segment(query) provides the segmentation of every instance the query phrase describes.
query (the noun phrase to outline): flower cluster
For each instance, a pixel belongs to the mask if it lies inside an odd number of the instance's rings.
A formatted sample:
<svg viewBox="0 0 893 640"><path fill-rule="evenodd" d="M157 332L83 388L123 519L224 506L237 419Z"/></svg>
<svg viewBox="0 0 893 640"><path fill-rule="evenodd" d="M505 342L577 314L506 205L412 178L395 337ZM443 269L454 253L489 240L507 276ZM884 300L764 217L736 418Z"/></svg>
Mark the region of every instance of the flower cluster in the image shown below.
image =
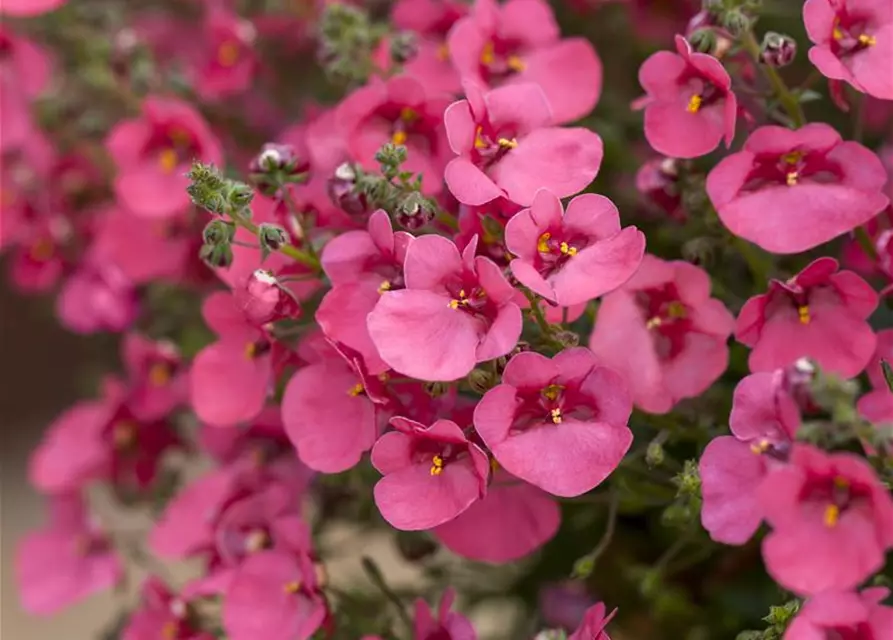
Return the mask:
<svg viewBox="0 0 893 640"><path fill-rule="evenodd" d="M29 461L29 481L49 500L49 522L21 542L15 564L24 608L46 615L123 581L131 563L190 560L199 571L183 584L170 581L151 564L138 604L121 624L125 640L392 638L472 640L478 636L469 618L454 611L457 557L489 565L542 566L592 586L625 518L677 531L662 555L618 565L658 616L635 637L677 638L681 627L707 637L710 627L672 598L679 554L691 542L716 555L719 544L742 545L759 536L766 573L798 601L760 638L887 638L893 625L886 589L873 584L893 543L892 331L887 329L893 264L892 149L865 137L870 99L893 100L893 10L882 0L806 0L801 17L813 45L807 56L838 106L861 100L853 137L805 117L804 106L822 94L788 87L778 71L796 55L794 39L775 33L755 39L756 1L673 2L669 16L633 0L616 7L578 5L577 10L624 16L659 48L637 68L643 96L620 104L602 78L612 53L583 37L566 37L546 0L398 0L381 23L360 6L320 3L282 9L208 0L169 14L128 8L108 48L95 54L106 75L82 79L103 98L100 122L68 118L66 109L90 115L97 106L65 94L79 79L24 20L0 28L2 238L12 284L25 293L55 293L58 321L76 333L119 332L123 373L105 377L94 399L80 401L56 417ZM330 577L328 524L341 518L365 528L382 526L421 548L401 551L426 567L439 608L397 592L369 557L362 563L385 606L371 604ZM636 629L636 603L609 614L604 604L571 588L536 619L537 638L608 640L607 625ZM332 79L349 82L339 100L323 105L290 95L293 67L313 59ZM46 21L46 30L93 15L73 1L4 0L3 13ZM153 519L139 548L98 512L97 489L126 509L151 509ZM594 550L550 551L602 527ZM714 631L724 638L752 621L725 615ZM647 145L629 152L620 148L641 130ZM631 544L618 558L647 549ZM861 394L863 372L873 389Z"/></svg>

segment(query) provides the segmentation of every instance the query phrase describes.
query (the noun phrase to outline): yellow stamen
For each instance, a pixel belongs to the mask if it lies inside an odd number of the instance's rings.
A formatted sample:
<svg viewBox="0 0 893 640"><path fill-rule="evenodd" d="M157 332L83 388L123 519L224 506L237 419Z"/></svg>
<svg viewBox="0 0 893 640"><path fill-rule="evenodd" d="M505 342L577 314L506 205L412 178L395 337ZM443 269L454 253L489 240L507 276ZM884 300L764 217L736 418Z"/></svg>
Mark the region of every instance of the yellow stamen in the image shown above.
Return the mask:
<svg viewBox="0 0 893 640"><path fill-rule="evenodd" d="M417 112L413 109L409 107L402 107L400 114L400 119L405 122L411 123L417 120L419 116Z"/></svg>
<svg viewBox="0 0 893 640"><path fill-rule="evenodd" d="M833 28L832 35L833 39L838 41L843 39L844 35L842 30L840 29L838 20L835 20L835 24Z"/></svg>
<svg viewBox="0 0 893 640"><path fill-rule="evenodd" d="M794 165L801 161L804 155L803 152L795 150L786 154L782 155L782 161L790 165Z"/></svg>
<svg viewBox="0 0 893 640"><path fill-rule="evenodd" d="M432 458L432 465L430 471L430 475L435 476L441 475L443 471L444 463L443 458L439 455L434 455Z"/></svg>
<svg viewBox="0 0 893 640"><path fill-rule="evenodd" d="M550 413L552 422L555 424L561 424L563 419L561 411L558 407L554 409L552 409Z"/></svg>
<svg viewBox="0 0 893 640"><path fill-rule="evenodd" d="M811 318L810 309L808 305L803 305L798 307L798 314L799 320L803 325L807 325L811 322Z"/></svg>
<svg viewBox="0 0 893 640"><path fill-rule="evenodd" d="M364 387L361 383L357 383L347 391L347 394L353 397L356 397L360 395L365 391Z"/></svg>
<svg viewBox="0 0 893 640"><path fill-rule="evenodd" d="M763 439L756 443L751 444L751 451L756 454L763 454L769 449L770 445L769 440Z"/></svg>
<svg viewBox="0 0 893 640"><path fill-rule="evenodd" d="M449 49L446 43L442 43L438 48L436 52L436 56L438 60L446 62L449 58Z"/></svg>
<svg viewBox="0 0 893 640"><path fill-rule="evenodd" d="M494 46L492 42L487 42L484 46L481 52L480 57L480 63L485 66L489 66L495 61L495 57Z"/></svg>
<svg viewBox="0 0 893 640"><path fill-rule="evenodd" d="M479 149L483 149L487 148L487 144L482 138L482 127L478 126L476 130L475 140L474 144L475 148Z"/></svg>
<svg viewBox="0 0 893 640"><path fill-rule="evenodd" d="M240 55L240 48L237 42L231 41L225 41L218 47L217 56L217 60L220 65L224 67L232 67L239 61Z"/></svg>
<svg viewBox="0 0 893 640"><path fill-rule="evenodd" d="M54 246L47 238L41 238L32 245L28 253L29 257L36 262L45 262L54 256Z"/></svg>
<svg viewBox="0 0 893 640"><path fill-rule="evenodd" d="M507 58L506 63L509 69L516 72L521 72L526 69L526 65L520 57L516 55L512 55Z"/></svg>
<svg viewBox="0 0 893 640"><path fill-rule="evenodd" d="M876 42L876 37L865 34L861 34L858 38L859 43L865 46L872 46L876 45L877 41Z"/></svg>
<svg viewBox="0 0 893 640"><path fill-rule="evenodd" d="M668 306L667 312L670 318L677 319L683 318L687 317L687 311L685 307L681 302L677 301L672 301Z"/></svg>
<svg viewBox="0 0 893 640"><path fill-rule="evenodd" d="M460 301L456 299L453 299L448 302L448 307L455 310L459 308Z"/></svg>
<svg viewBox="0 0 893 640"><path fill-rule="evenodd" d="M570 246L565 242L561 242L559 247L561 253L567 255L571 257L577 254L577 250L575 247Z"/></svg>
<svg viewBox="0 0 893 640"><path fill-rule="evenodd" d="M382 294L387 291L391 290L392 285L390 281L386 280L384 280L379 286L377 290L379 294Z"/></svg>
<svg viewBox="0 0 893 640"><path fill-rule="evenodd" d="M548 386L542 390L542 395L546 398L554 402L558 397L560 393L564 388L562 385L553 384Z"/></svg>
<svg viewBox="0 0 893 640"><path fill-rule="evenodd" d="M395 145L404 145L407 140L407 135L403 130L398 130L393 133L392 138L392 143Z"/></svg>
<svg viewBox="0 0 893 640"><path fill-rule="evenodd" d="M118 450L130 449L137 441L137 427L132 421L124 420L115 424L112 429L112 438L114 443L114 447Z"/></svg>
<svg viewBox="0 0 893 640"><path fill-rule="evenodd" d="M500 147L508 149L515 149L518 145L516 139L498 138L497 142Z"/></svg>
<svg viewBox="0 0 893 640"><path fill-rule="evenodd" d="M828 504L824 513L824 523L826 527L831 528L835 527L839 521L840 513L840 508L835 504Z"/></svg>
<svg viewBox="0 0 893 640"><path fill-rule="evenodd" d="M550 248L548 242L551 238L551 233L545 232L539 237L537 245L537 250L541 253L550 253Z"/></svg>
<svg viewBox="0 0 893 640"><path fill-rule="evenodd" d="M168 129L168 137L175 146L185 147L189 145L191 141L191 135L186 130L179 126L173 126Z"/></svg>
<svg viewBox="0 0 893 640"><path fill-rule="evenodd" d="M390 378L389 374L387 372L383 372L377 375L377 377L379 381L383 382L387 382Z"/></svg>
<svg viewBox="0 0 893 640"><path fill-rule="evenodd" d="M841 489L846 489L850 487L850 482L845 478L841 476L836 476L833 481L836 488Z"/></svg>
<svg viewBox="0 0 893 640"><path fill-rule="evenodd" d="M787 186L794 186L798 184L799 177L799 173L796 171L791 171L786 174L786 182Z"/></svg>
<svg viewBox="0 0 893 640"><path fill-rule="evenodd" d="M179 634L179 623L173 620L169 620L163 627L161 634L164 640L175 640Z"/></svg>
<svg viewBox="0 0 893 640"><path fill-rule="evenodd" d="M301 588L301 583L297 581L291 581L293 582L286 583L283 587L283 591L287 594L295 594L299 592Z"/></svg>
<svg viewBox="0 0 893 640"><path fill-rule="evenodd" d="M702 105L703 100L701 96L697 94L691 96L687 106L687 111L693 114L698 113Z"/></svg>
<svg viewBox="0 0 893 640"><path fill-rule="evenodd" d="M172 173L177 166L179 162L177 152L171 148L166 148L159 153L158 160L159 165L165 173Z"/></svg>
<svg viewBox="0 0 893 640"><path fill-rule="evenodd" d="M495 474L501 468L498 462L495 458L491 458L490 461L490 466L491 472Z"/></svg>
<svg viewBox="0 0 893 640"><path fill-rule="evenodd" d="M245 342L245 360L253 360L257 353L257 345L252 342Z"/></svg>
<svg viewBox="0 0 893 640"><path fill-rule="evenodd" d="M663 321L659 316L655 316L647 320L646 325L646 329L651 330L662 325Z"/></svg>
<svg viewBox="0 0 893 640"><path fill-rule="evenodd" d="M157 362L149 369L148 378L151 385L157 387L165 386L170 381L171 375L170 367L167 363L161 362Z"/></svg>

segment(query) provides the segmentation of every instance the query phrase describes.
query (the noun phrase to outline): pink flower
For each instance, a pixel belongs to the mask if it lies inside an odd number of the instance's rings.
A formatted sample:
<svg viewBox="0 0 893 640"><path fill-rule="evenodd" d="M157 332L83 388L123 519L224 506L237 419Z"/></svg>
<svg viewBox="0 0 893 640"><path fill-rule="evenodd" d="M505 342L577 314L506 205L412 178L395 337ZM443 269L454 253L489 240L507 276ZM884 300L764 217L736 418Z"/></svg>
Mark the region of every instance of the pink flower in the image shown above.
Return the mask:
<svg viewBox="0 0 893 640"><path fill-rule="evenodd" d="M43 90L49 82L52 70L49 56L44 49L25 37L21 37L11 31L6 24L0 27L0 130L4 131L0 139L0 152L7 152L19 149L33 143L33 139L37 131L30 109L30 104ZM0 12L14 14L16 8L25 9L25 2L4 0L5 4L0 8Z"/></svg>
<svg viewBox="0 0 893 640"><path fill-rule="evenodd" d="M463 204L479 205L504 197L522 206L530 205L537 190L544 187L562 198L577 193L588 185L598 173L603 155L602 140L587 128L553 128L554 119L548 102L538 85L527 83L502 87L483 94L474 85L466 85L466 99L450 104L444 115L447 136L453 152L459 155L446 166L444 178L452 194Z"/></svg>
<svg viewBox="0 0 893 640"><path fill-rule="evenodd" d="M658 153L677 158L694 158L712 152L725 137L726 146L730 146L734 137L737 114L737 100L731 90L731 78L717 58L706 54L693 52L685 38L676 35L677 54L666 51L657 52L645 61L639 71L639 80L648 95L637 105L645 107L644 128L647 141Z"/></svg>
<svg viewBox="0 0 893 640"><path fill-rule="evenodd" d="M158 420L170 414L173 409L185 401L187 390L187 378L178 350L173 343L165 341L152 341L136 333L127 333L122 342L122 359L126 368L130 382L128 405L134 416L141 420Z"/></svg>
<svg viewBox="0 0 893 640"><path fill-rule="evenodd" d="M664 261L646 254L639 270L625 285L603 298L589 345L600 362L626 377L635 405L650 413L666 413L681 399L695 397L704 391L725 371L728 360L727 339L734 327L734 319L720 301L710 298L710 278L704 270L682 261Z"/></svg>
<svg viewBox="0 0 893 640"><path fill-rule="evenodd" d="M456 21L468 13L469 6L455 0L399 0L393 4L392 17L395 26L415 32L417 36L415 43L416 53L403 67L405 73L416 78L427 90L435 93L456 94L461 92L460 77L451 62L447 42L447 36Z"/></svg>
<svg viewBox="0 0 893 640"><path fill-rule="evenodd" d="M611 370L600 366L592 352L583 347L564 350L551 359L534 352L523 352L513 357L506 367L501 384L488 391L475 409L474 418L475 428L496 459L508 472L553 494L565 497L581 495L598 485L616 468L632 443L632 434L626 424L633 407L622 378Z"/></svg>
<svg viewBox="0 0 893 640"><path fill-rule="evenodd" d="M65 4L68 0L3 0L3 4L0 8L0 13L20 17L27 17L39 15L56 9Z"/></svg>
<svg viewBox="0 0 893 640"><path fill-rule="evenodd" d="M493 0L477 0L470 15L458 21L449 34L448 42L450 56L462 79L483 87L513 84L534 83L540 85L554 116L554 123L570 122L588 114L594 107L601 93L602 66L591 44L583 38L562 39L551 8L541 0L511 0L501 5Z"/></svg>
<svg viewBox="0 0 893 640"><path fill-rule="evenodd" d="M191 202L186 190L190 180L185 176L193 160L199 160L221 166L223 158L221 146L199 113L189 104L176 99L153 96L144 100L142 117L135 119L122 121L115 125L106 140L106 147L119 171L114 185L117 198L126 209L137 215L156 218L176 216L188 208Z"/></svg>
<svg viewBox="0 0 893 640"><path fill-rule="evenodd" d="M130 327L135 321L139 313L139 304L136 291L133 285L114 264L97 264L87 263L70 276L63 286L56 300L56 313L63 326L76 333L85 334L104 332L120 332Z"/></svg>
<svg viewBox="0 0 893 640"><path fill-rule="evenodd" d="M338 353L331 353L320 360L298 370L288 382L282 400L282 416L285 429L302 462L312 469L328 473L337 473L353 467L373 444L378 434L378 426L375 406L366 393L362 379Z"/></svg>
<svg viewBox="0 0 893 640"><path fill-rule="evenodd" d="M49 526L25 536L17 549L15 561L16 577L23 609L36 615L50 615L95 593L111 588L123 578L123 567L105 535L89 520L82 497L78 494L57 495L51 499Z"/></svg>
<svg viewBox="0 0 893 640"><path fill-rule="evenodd" d="M618 211L611 201L601 195L585 194L572 199L564 213L559 198L545 190L540 190L534 198L532 205L511 218L506 226L505 238L507 249L517 257L511 263L512 272L521 284L558 305L568 306L587 302L617 288L628 280L638 268L645 250L645 235L633 226L621 229Z"/></svg>
<svg viewBox="0 0 893 640"><path fill-rule="evenodd" d="M208 632L199 630L194 623L194 612L189 602L171 592L159 578L151 577L142 585L140 607L132 614L122 633L122 640L157 640L161 638L168 640L212 640L215 636Z"/></svg>
<svg viewBox="0 0 893 640"><path fill-rule="evenodd" d="M742 544L751 538L763 519L757 491L764 477L773 467L786 461L800 421L798 406L785 387L785 371L780 370L772 372L756 373L742 379L735 389L729 423L733 436L720 436L711 441L704 450L699 463L703 504L701 512L701 523L714 540L727 544Z"/></svg>
<svg viewBox="0 0 893 640"><path fill-rule="evenodd" d="M778 126L761 127L752 133L741 151L725 158L707 175L707 192L722 221L732 233L757 244L767 251L784 254L806 251L849 231L866 222L887 206L889 200L882 192L887 176L882 164L875 154L856 142L845 142L833 128L823 123L812 123L794 131Z"/></svg>
<svg viewBox="0 0 893 640"><path fill-rule="evenodd" d="M880 603L889 596L889 590L881 587L865 589L859 593L846 591L830 591L813 596L802 605L796 617L787 628L782 640L818 640L831 637L862 639L874 638L878 640L893 638L893 609Z"/></svg>
<svg viewBox="0 0 893 640"><path fill-rule="evenodd" d="M235 301L249 323L255 326L262 326L275 321L297 317L300 312L299 302L295 296L271 271L264 269L255 269L247 279L244 285L234 290Z"/></svg>
<svg viewBox="0 0 893 640"><path fill-rule="evenodd" d="M375 501L383 517L395 528L403 530L422 530L429 529L453 519L486 494L489 466L486 454L476 445L470 442L456 423L449 420L438 420L428 427L406 418L394 417L390 422L396 430L385 434L376 443L372 451L372 464L384 477L376 483L374 490Z"/></svg>
<svg viewBox="0 0 893 640"><path fill-rule="evenodd" d="M334 286L320 303L315 316L317 322L327 337L356 351L361 355L368 371L374 375L388 370L388 365L380 358L367 329L367 318L384 292L399 290L404 287L403 266L407 249L413 237L405 232L394 233L387 213L379 209L370 216L367 231L353 230L340 234L326 244L321 257L322 267Z"/></svg>
<svg viewBox="0 0 893 640"><path fill-rule="evenodd" d="M887 0L807 0L803 8L803 17L809 38L816 45L809 50L809 59L823 75L834 80L845 80L856 89L880 99L893 100L893 76L889 73L893 62L893 9Z"/></svg>
<svg viewBox="0 0 893 640"><path fill-rule="evenodd" d="M838 262L832 258L824 257L812 262L798 274L785 282L774 280L770 282L769 292L750 298L741 309L736 326L736 339L753 348L748 362L752 371L766 371L788 366L803 356L811 358L822 368L847 378L855 376L865 368L875 348L876 338L867 320L878 306L878 297L870 285L852 271L838 271Z"/></svg>
<svg viewBox="0 0 893 640"><path fill-rule="evenodd" d="M258 64L257 56L254 51L255 29L251 23L217 5L208 12L205 24L205 41L193 72L196 92L205 100L218 100L250 89Z"/></svg>
<svg viewBox="0 0 893 640"><path fill-rule="evenodd" d="M250 555L236 570L223 599L223 628L230 640L256 640L261 637L270 640L309 640L321 626L327 614L325 599L318 590L313 564L306 553L271 550Z"/></svg>
<svg viewBox="0 0 893 640"><path fill-rule="evenodd" d="M450 611L454 602L455 594L454 589L448 588L442 595L436 618L432 615L431 607L423 599L417 599L415 603L414 632L414 640L477 640L477 635L470 621L460 614Z"/></svg>
<svg viewBox="0 0 893 640"><path fill-rule="evenodd" d="M768 572L782 587L801 595L814 595L824 591L851 589L883 567L885 551L893 545L893 499L865 460L850 453L829 454L807 445L795 445L788 465L772 470L759 489L759 501L765 517L774 530L763 540L763 555Z"/></svg>
<svg viewBox="0 0 893 640"><path fill-rule="evenodd" d="M893 422L893 392L891 392L881 369L880 360L884 359L893 366L893 329L877 332L877 349L867 370L868 376L874 389L861 397L858 402L857 407L861 414L875 423Z"/></svg>
<svg viewBox="0 0 893 640"><path fill-rule="evenodd" d="M202 421L218 426L232 426L251 419L260 413L266 401L273 379L272 343L263 330L249 323L237 305L233 295L227 292L215 292L206 298L202 310L205 321L218 336L219 341L204 348L195 357L190 375L190 397L193 408Z"/></svg>
<svg viewBox="0 0 893 640"><path fill-rule="evenodd" d="M423 188L426 192L435 193L441 190L441 174L450 154L443 127L443 112L449 104L449 99L429 96L418 80L408 76L397 76L384 81L375 79L346 97L337 108L336 118L352 157L367 169L379 169L379 164L374 157L383 144L390 142L407 147L407 161L402 165L403 169L423 176Z"/></svg>
<svg viewBox="0 0 893 640"><path fill-rule="evenodd" d="M494 564L502 564L512 562L530 554L545 544L557 533L561 518L560 508L553 498L538 488L511 476L503 470L497 470L485 498L474 503L458 517L435 528L432 533L453 553L472 560Z"/></svg>
<svg viewBox="0 0 893 640"><path fill-rule="evenodd" d="M605 629L616 614L617 608L607 614L604 603L597 603L588 610L580 627L568 637L568 640L611 640Z"/></svg>
<svg viewBox="0 0 893 640"><path fill-rule="evenodd" d="M368 317L368 330L382 360L401 374L424 380L453 381L468 374L477 363L505 355L516 345L522 329L521 311L515 300L517 294L495 263L485 257L475 256L477 241L473 240L461 254L453 242L441 236L427 235L416 239L407 249L404 267L406 288L398 291L385 291Z"/></svg>

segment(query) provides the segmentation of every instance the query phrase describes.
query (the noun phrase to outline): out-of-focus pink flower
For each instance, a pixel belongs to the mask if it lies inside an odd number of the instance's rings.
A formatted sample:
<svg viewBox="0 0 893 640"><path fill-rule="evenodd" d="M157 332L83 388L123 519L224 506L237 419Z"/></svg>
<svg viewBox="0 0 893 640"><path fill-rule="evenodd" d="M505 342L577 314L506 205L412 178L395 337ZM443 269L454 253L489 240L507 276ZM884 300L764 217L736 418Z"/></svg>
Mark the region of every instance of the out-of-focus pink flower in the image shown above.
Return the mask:
<svg viewBox="0 0 893 640"><path fill-rule="evenodd" d="M486 494L489 466L486 454L476 445L469 441L457 424L449 420L438 420L428 427L406 418L394 417L390 422L396 429L384 435L377 441L372 451L372 465L385 476L374 486L375 501L384 518L395 528L405 530L422 530L429 529L453 519Z"/></svg>
<svg viewBox="0 0 893 640"><path fill-rule="evenodd" d="M248 278L244 286L234 290L235 301L249 323L256 326L262 326L274 321L297 317L300 311L300 307L298 301L290 290L286 288L271 271L264 269L256 269Z"/></svg>
<svg viewBox="0 0 893 640"><path fill-rule="evenodd" d="M748 362L752 371L766 371L786 367L804 356L813 359L822 368L847 378L855 376L865 368L876 346L876 337L867 320L877 307L878 297L870 285L852 271L838 271L838 262L832 258L824 257L812 262L799 273L785 282L774 280L770 282L768 293L755 296L745 303L737 319L736 338L752 348Z"/></svg>
<svg viewBox="0 0 893 640"><path fill-rule="evenodd" d="M538 606L544 622L548 627L560 627L566 629L576 628L581 625L587 612L593 605L595 601L584 585L577 581L568 581L545 586L540 589L538 600Z"/></svg>
<svg viewBox="0 0 893 640"><path fill-rule="evenodd" d="M123 576L123 567L104 533L90 521L81 494L74 493L51 497L50 523L42 529L31 533L24 538L17 549L15 561L16 578L23 608L30 613L37 615L50 615L93 594L113 587Z"/></svg>
<svg viewBox="0 0 893 640"><path fill-rule="evenodd" d="M735 389L729 423L733 436L718 436L706 446L699 463L703 503L701 514L702 524L714 540L728 544L742 544L751 538L763 519L757 491L764 477L773 467L786 461L794 438L800 424L798 406L785 387L785 371L779 370L753 374L742 379Z"/></svg>
<svg viewBox="0 0 893 640"><path fill-rule="evenodd" d="M474 423L477 431L500 465L512 474L556 495L567 497L580 495L600 484L617 466L632 443L632 433L626 425L633 407L625 383L619 375L600 365L590 350L580 347L563 351L551 359L534 352L523 352L513 357L506 367L501 384L488 391L474 410Z"/></svg>
<svg viewBox="0 0 893 640"><path fill-rule="evenodd" d="M858 402L857 407L861 414L875 423L893 422L893 392L891 392L883 374L880 363L882 358L893 366L893 329L877 332L877 349L867 370L868 375L874 389L861 397Z"/></svg>
<svg viewBox="0 0 893 640"><path fill-rule="evenodd" d="M637 407L652 413L666 413L678 400L697 396L709 387L726 369L728 358L727 339L734 327L734 318L720 301L710 297L710 278L704 270L682 261L664 261L646 254L638 271L625 285L603 298L589 344L599 362L624 375Z"/></svg>
<svg viewBox="0 0 893 640"><path fill-rule="evenodd" d="M686 214L682 204L682 198L677 163L674 159L657 157L643 163L636 174L636 188L653 206L673 219L679 221L685 220Z"/></svg>
<svg viewBox="0 0 893 640"><path fill-rule="evenodd" d="M446 94L457 94L461 92L460 78L450 59L447 37L453 25L469 11L468 5L454 0L399 0L393 4L392 17L395 26L412 31L416 34L415 46L416 50L415 54L403 67L405 73L416 78L429 91Z"/></svg>
<svg viewBox="0 0 893 640"><path fill-rule="evenodd" d="M68 0L2 0L2 4L0 4L0 13L18 17L27 17L36 16L57 9L65 4Z"/></svg>
<svg viewBox="0 0 893 640"><path fill-rule="evenodd" d="M796 130L775 126L761 127L751 134L741 151L725 158L709 173L706 185L707 192L725 226L734 234L755 243L770 252L784 254L801 252L813 248L865 223L886 207L889 201L882 191L887 178L883 165L875 154L856 142L843 141L839 133L827 124L813 123Z"/></svg>
<svg viewBox="0 0 893 640"><path fill-rule="evenodd" d="M597 603L588 610L582 623L578 629L568 637L568 640L611 640L605 629L616 614L617 609L615 609L608 614L604 603Z"/></svg>
<svg viewBox="0 0 893 640"><path fill-rule="evenodd" d="M818 640L828 637L833 637L861 639L875 638L882 640L893 636L893 608L880 603L889 596L889 590L881 587L865 589L859 593L847 591L832 591L819 594L808 599L800 608L796 617L787 628L782 640Z"/></svg>
<svg viewBox="0 0 893 640"><path fill-rule="evenodd" d="M600 137L587 128L557 128L548 102L538 84L526 83L508 85L483 94L475 85L465 85L466 99L451 104L443 115L451 149L458 155L446 167L444 178L452 194L461 202L468 205L481 205L503 196L523 207L530 205L536 192L541 188L550 189L558 198L576 194L589 184L597 174L602 161L603 147Z"/></svg>
<svg viewBox="0 0 893 640"><path fill-rule="evenodd" d="M519 281L536 293L559 305L568 306L587 302L623 285L638 268L645 250L645 235L633 226L621 230L618 210L611 201L601 195L585 194L572 199L565 212L558 197L545 190L539 190L531 206L511 218L506 226L505 237L506 247L517 257L511 261L512 272Z"/></svg>
<svg viewBox="0 0 893 640"><path fill-rule="evenodd" d="M115 193L120 204L136 215L155 218L171 217L183 213L190 205L190 198L186 190L190 183L186 175L194 159L221 166L223 158L221 146L202 117L191 105L176 99L151 96L144 101L141 117L120 122L113 127L106 140L106 147L117 167L118 173L114 183Z"/></svg>
<svg viewBox="0 0 893 640"><path fill-rule="evenodd" d="M517 344L522 328L521 310L515 301L517 293L497 265L487 258L475 255L476 239L465 248L461 255L453 242L441 236L427 235L416 239L407 249L404 267L406 288L398 291L385 291L368 317L369 334L382 359L396 371L422 380L447 381L455 380L468 374L476 363L505 355Z"/></svg>
<svg viewBox="0 0 893 640"><path fill-rule="evenodd" d="M64 215L54 215L26 221L18 235L18 246L13 254L10 274L14 285L20 290L27 293L42 293L53 289L70 267L70 261L65 257L63 247L73 238L72 227ZM4 219L4 224L13 216L7 216ZM15 221L10 225L15 227Z"/></svg>
<svg viewBox="0 0 893 640"><path fill-rule="evenodd" d="M808 445L795 445L788 464L774 469L763 482L759 491L759 505L773 530L763 541L763 555L768 572L781 586L800 595L814 595L826 591L852 589L883 567L885 553L893 544L893 500L866 460L849 453L829 454Z"/></svg>
<svg viewBox="0 0 893 640"><path fill-rule="evenodd" d="M649 143L658 153L677 158L693 158L712 152L724 138L728 147L734 138L737 113L737 100L731 89L731 79L721 63L711 55L694 52L683 36L676 36L676 53L665 51L657 52L644 62L639 71L639 80L647 95L637 105L645 108L644 132Z"/></svg>
<svg viewBox="0 0 893 640"><path fill-rule="evenodd" d="M63 286L56 301L56 314L63 325L73 332L83 334L102 332L121 332L132 325L139 313L139 304L136 291L133 285L114 264L84 264L82 268L70 276Z"/></svg>
<svg viewBox="0 0 893 640"><path fill-rule="evenodd" d="M258 60L254 51L255 29L251 22L243 19L220 6L215 6L209 11L204 25L205 39L200 58L192 69L196 91L204 100L219 100L228 96L246 91L251 85L258 66Z"/></svg>
<svg viewBox="0 0 893 640"><path fill-rule="evenodd" d="M503 470L496 470L485 498L476 502L456 518L433 529L435 536L453 553L475 561L497 564L512 562L530 554L548 542L558 532L561 516L560 508L553 498L538 488L512 476Z"/></svg>
<svg viewBox="0 0 893 640"><path fill-rule="evenodd" d="M52 70L49 56L42 48L27 38L17 35L6 25L0 27L0 130L4 131L0 139L0 154L18 149L31 143L36 128L30 110L30 104L48 84ZM4 0L4 4L0 8L0 13L14 13L15 8L24 9L28 1Z"/></svg>
<svg viewBox="0 0 893 640"><path fill-rule="evenodd" d="M887 0L807 0L803 8L803 17L809 38L815 45L809 50L809 58L822 74L833 80L844 80L858 90L880 99L893 100L893 75L890 71L893 60L893 8Z"/></svg>
<svg viewBox="0 0 893 640"><path fill-rule="evenodd" d="M534 83L540 86L551 108L554 123L566 123L586 115L593 109L601 93L602 66L590 42L582 38L560 39L560 33L551 8L543 0L511 0L501 5L493 0L477 0L468 16L458 21L450 32L448 40L450 57L462 80L483 87L493 87L512 84Z"/></svg>
<svg viewBox="0 0 893 640"><path fill-rule="evenodd" d="M136 418L143 420L157 420L166 416L176 407L185 402L188 390L186 371L175 344L167 341L153 341L137 333L127 333L122 342L122 360L129 376L128 406Z"/></svg>
<svg viewBox="0 0 893 640"><path fill-rule="evenodd" d="M470 621L459 613L451 611L455 596L454 590L450 588L443 593L435 618L429 605L423 599L417 599L415 603L414 630L414 640L477 640L477 634Z"/></svg>
<svg viewBox="0 0 893 640"><path fill-rule="evenodd" d="M159 578L151 577L142 585L140 606L130 617L122 633L122 640L157 640L161 638L168 640L213 640L214 634L197 629L193 622L194 614L189 601L173 593Z"/></svg>

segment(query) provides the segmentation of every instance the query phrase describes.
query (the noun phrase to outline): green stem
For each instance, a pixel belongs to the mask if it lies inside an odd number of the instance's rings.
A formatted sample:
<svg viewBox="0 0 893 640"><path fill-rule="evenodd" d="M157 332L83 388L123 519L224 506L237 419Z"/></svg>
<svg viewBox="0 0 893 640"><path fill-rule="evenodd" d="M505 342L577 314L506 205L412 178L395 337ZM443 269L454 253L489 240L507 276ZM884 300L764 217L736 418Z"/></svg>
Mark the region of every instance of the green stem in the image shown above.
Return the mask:
<svg viewBox="0 0 893 640"><path fill-rule="evenodd" d="M301 239L305 240L305 245L307 249L306 253L319 262L318 254L315 250L309 238L306 237L307 227L305 219L298 210L297 204L294 200L290 188L285 184L280 190L283 194L283 198L291 214L297 219L302 231L306 236Z"/></svg>
<svg viewBox="0 0 893 640"><path fill-rule="evenodd" d="M769 281L771 270L771 264L768 264L763 255L755 246L739 237L733 235L733 243L735 247L747 264L756 285L761 286Z"/></svg>
<svg viewBox="0 0 893 640"><path fill-rule="evenodd" d="M875 245L864 226L860 226L855 229L856 239L863 250L874 262L878 259L878 254Z"/></svg>
<svg viewBox="0 0 893 640"><path fill-rule="evenodd" d="M400 597L396 594L386 582L380 569L376 563L368 556L364 556L361 561L363 569L369 579L394 606L397 613L401 620L409 629L413 629L413 624Z"/></svg>
<svg viewBox="0 0 893 640"><path fill-rule="evenodd" d="M556 342L552 337L553 331L552 327L546 319L541 307L538 303L537 296L531 291L525 288L523 292L527 298L531 306L531 313L539 328L543 337L551 344L560 347L561 345Z"/></svg>
<svg viewBox="0 0 893 640"><path fill-rule="evenodd" d="M292 245L283 245L278 249L283 254L290 257L296 261L316 271L320 271L320 262L315 256L307 252L303 251ZM230 217L237 225L243 227L251 233L257 235L259 227L250 220L239 213L231 212Z"/></svg>
<svg viewBox="0 0 893 640"><path fill-rule="evenodd" d="M762 69L774 92L796 128L802 127L806 120L802 107L797 98L788 88L776 69L762 62L760 54L760 47L752 30L747 30L742 37L742 44L754 60L757 66Z"/></svg>
<svg viewBox="0 0 893 640"><path fill-rule="evenodd" d="M604 532L600 540L590 553L577 560L574 566L573 573L574 577L585 578L592 574L595 564L598 559L608 548L613 540L617 519L619 507L619 493L611 489L611 496L608 508L606 527Z"/></svg>

